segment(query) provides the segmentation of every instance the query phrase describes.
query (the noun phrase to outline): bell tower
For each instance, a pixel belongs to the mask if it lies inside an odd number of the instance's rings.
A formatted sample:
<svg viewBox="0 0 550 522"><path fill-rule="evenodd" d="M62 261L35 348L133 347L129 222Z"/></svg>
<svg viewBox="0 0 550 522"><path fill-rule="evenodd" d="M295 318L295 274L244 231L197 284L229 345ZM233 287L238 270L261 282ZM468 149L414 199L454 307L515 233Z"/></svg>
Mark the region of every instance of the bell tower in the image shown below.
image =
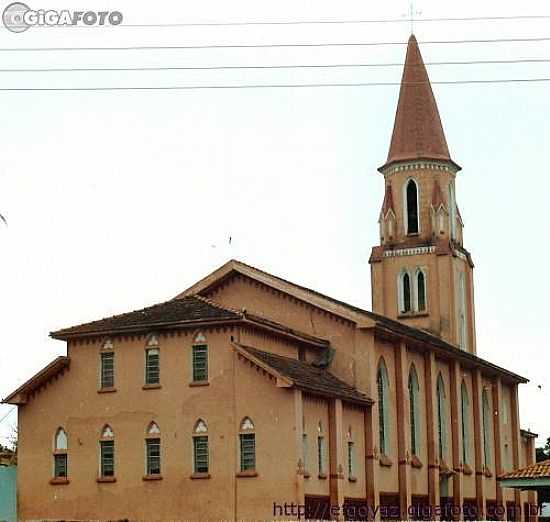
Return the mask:
<svg viewBox="0 0 550 522"><path fill-rule="evenodd" d="M464 350L476 353L473 284L473 264L470 254L463 246L463 223L456 203L455 179L461 168L451 159L439 114L426 69L415 36L411 35L408 44L390 148L386 162L379 170L384 175L385 193L379 219L380 245L373 248L370 259L373 311L425 330Z"/></svg>

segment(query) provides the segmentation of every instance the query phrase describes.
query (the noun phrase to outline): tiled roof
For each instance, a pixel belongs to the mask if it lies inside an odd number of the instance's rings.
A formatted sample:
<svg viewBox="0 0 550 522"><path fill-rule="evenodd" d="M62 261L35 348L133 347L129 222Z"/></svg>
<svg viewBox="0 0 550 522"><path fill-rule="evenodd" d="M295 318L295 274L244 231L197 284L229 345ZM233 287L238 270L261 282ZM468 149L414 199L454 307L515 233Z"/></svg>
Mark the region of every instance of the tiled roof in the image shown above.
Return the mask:
<svg viewBox="0 0 550 522"><path fill-rule="evenodd" d="M408 44L393 132L386 165L396 161L424 159L451 161L450 155L436 103L425 66L415 36L411 35Z"/></svg>
<svg viewBox="0 0 550 522"><path fill-rule="evenodd" d="M391 210L395 213L394 205L393 200L393 193L391 183L388 183L386 186L384 198L382 207L381 211L382 217L386 216L389 210Z"/></svg>
<svg viewBox="0 0 550 522"><path fill-rule="evenodd" d="M364 394L338 378L328 371L306 362L259 350L253 347L234 343L244 351L273 369L277 372L291 381L298 388L319 395L339 398L346 401L365 404L372 404L373 401Z"/></svg>
<svg viewBox="0 0 550 522"><path fill-rule="evenodd" d="M496 373L507 376L518 382L529 382L525 378L489 362L469 352L464 351L435 335L350 304L306 287L292 282L236 260L231 260L223 266L176 297L180 299L190 294L206 292L214 288L233 274L240 274L294 296L303 301L312 303L356 323L365 318L372 319L378 325L410 339L415 339L438 348L453 357L467 361L474 366L478 366ZM460 250L467 253L466 249L460 248Z"/></svg>
<svg viewBox="0 0 550 522"><path fill-rule="evenodd" d="M525 378L489 362L469 352L460 349L435 335L418 328L411 327L399 321L371 312L369 312L370 317L376 320L378 326L395 334L416 340L427 344L457 358L470 362L474 366L482 366L487 370L492 371L498 374L504 374L520 382L529 382Z"/></svg>
<svg viewBox="0 0 550 522"><path fill-rule="evenodd" d="M226 308L200 296L188 296L182 299L172 300L135 311L125 313L56 331L51 333L52 337L62 339L77 335L106 333L124 331L133 331L137 328L152 328L159 326L198 321L216 321L234 319L239 319L243 316L239 312Z"/></svg>
<svg viewBox="0 0 550 522"><path fill-rule="evenodd" d="M440 185L437 179L434 182L432 196L432 204L433 208L437 210L441 206L445 207L444 199L442 194Z"/></svg>
<svg viewBox="0 0 550 522"><path fill-rule="evenodd" d="M538 436L539 435L533 432L528 429L520 429L520 435L526 438L537 438Z"/></svg>
<svg viewBox="0 0 550 522"><path fill-rule="evenodd" d="M544 461L538 462L517 470L504 474L499 477L500 480L511 479L536 479L543 478L550 479L550 459Z"/></svg>

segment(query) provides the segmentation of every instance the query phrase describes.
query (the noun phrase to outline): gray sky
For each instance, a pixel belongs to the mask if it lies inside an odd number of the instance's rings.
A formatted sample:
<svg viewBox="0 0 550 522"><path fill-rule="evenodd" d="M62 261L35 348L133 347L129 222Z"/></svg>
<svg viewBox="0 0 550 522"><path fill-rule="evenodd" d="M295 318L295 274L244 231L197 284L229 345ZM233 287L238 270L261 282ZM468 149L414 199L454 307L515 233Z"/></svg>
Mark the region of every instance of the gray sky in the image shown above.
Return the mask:
<svg viewBox="0 0 550 522"><path fill-rule="evenodd" d="M383 199L383 177L376 171L387 155L399 86L373 87L112 92L0 92L0 212L8 218L9 228L0 226L0 314L4 346L0 352L0 396L5 396L64 350L64 343L47 338L50 330L146 306L173 296L232 257L359 306L370 308L369 249L378 242L377 216ZM457 179L457 196L465 227L465 244L474 258L478 347L480 356L531 379L520 391L522 426L549 437L548 404L550 397L547 305L550 285L546 270L550 251L547 240L549 175L546 155L550 138L550 83L433 85L452 156L463 168ZM107 46L406 41L411 30L408 23L367 24L36 29L18 35L0 29L0 47ZM405 44L397 46L84 52L0 52L1 68L184 66L356 63L398 63L404 60ZM396 19L408 12L408 2L302 1L253 2L245 1L157 2L141 6L126 0L99 2L80 3L81 9L120 9L128 24L191 22ZM401 67L365 68L338 69L248 70L142 72L0 73L0 87L203 85L392 82L400 80ZM550 58L550 42L446 45L422 45L422 41L535 37L549 37L549 19L507 21L417 22L414 28L426 62ZM424 18L550 14L546 1L502 2L440 2L417 1ZM432 81L550 77L550 63L500 65L427 66ZM13 412L0 425L0 442L8 435L17 418ZM28 2L34 8L63 8L64 4ZM12 407L0 406L0 420Z"/></svg>

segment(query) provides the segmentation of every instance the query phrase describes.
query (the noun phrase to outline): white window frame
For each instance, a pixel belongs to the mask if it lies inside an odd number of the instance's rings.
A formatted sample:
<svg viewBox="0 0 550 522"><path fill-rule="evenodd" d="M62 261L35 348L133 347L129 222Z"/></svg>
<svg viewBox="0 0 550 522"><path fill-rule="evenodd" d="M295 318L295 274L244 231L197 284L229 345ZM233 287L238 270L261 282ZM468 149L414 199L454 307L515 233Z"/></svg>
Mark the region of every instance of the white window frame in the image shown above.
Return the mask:
<svg viewBox="0 0 550 522"><path fill-rule="evenodd" d="M378 395L378 375L380 374L382 378L382 390L384 405L383 403L382 419L380 418L379 409L376 410L379 416L379 431L377 435L378 442L380 446L379 450L382 455L389 455L390 446L390 408L389 399L390 395L389 382L389 378L387 368L383 358L381 358L377 367L376 379L377 391L377 397ZM381 419L383 423L384 431L384 447L381 447L380 440L380 423Z"/></svg>
<svg viewBox="0 0 550 522"><path fill-rule="evenodd" d="M454 182L455 181L451 180L448 186L449 208L449 216L450 224L449 231L451 239L456 239L456 220L457 216L456 209L456 198Z"/></svg>
<svg viewBox="0 0 550 522"><path fill-rule="evenodd" d="M458 285L457 322L458 347L465 351L468 349L468 338L467 334L468 330L467 325L466 302L466 284L464 271L459 271L458 276Z"/></svg>
<svg viewBox="0 0 550 522"><path fill-rule="evenodd" d="M414 363L412 363L409 370L408 382L409 402L411 401L411 394L413 399L412 410L412 414L414 421L415 449L413 448L412 439L412 427L410 426L410 432L409 436L411 437L410 443L411 453L413 455L419 456L421 444L419 405L418 397L419 391L419 384L418 375ZM412 395L409 388L409 387L412 380ZM409 403L409 417L411 412L411 406ZM410 425L410 418L409 423Z"/></svg>
<svg viewBox="0 0 550 522"><path fill-rule="evenodd" d="M414 177L408 177L403 186L402 194L403 196L403 214L404 234L405 236L412 235L419 235L422 231L421 227L420 204L420 189L419 185L417 181ZM413 181L416 187L417 203L417 213L418 229L416 233L409 234L408 229L408 215L407 192L407 188L410 181Z"/></svg>
<svg viewBox="0 0 550 522"><path fill-rule="evenodd" d="M471 459L470 454L470 425L469 421L470 417L470 404L468 390L465 381L462 381L461 386L461 414L462 446L462 452L461 457L463 461L463 464L469 464Z"/></svg>
<svg viewBox="0 0 550 522"><path fill-rule="evenodd" d="M440 371L436 383L436 396L437 402L436 406L438 427L438 456L442 460L447 456L448 450L447 413L447 407L445 383L442 375ZM442 440L439 440L440 436Z"/></svg>
<svg viewBox="0 0 550 522"><path fill-rule="evenodd" d="M427 274L426 270L422 267L416 267L414 274L413 282L411 292L412 290L412 296L414 299L412 300L414 312L421 312L423 313L428 311L428 295ZM418 277L419 273L422 273L424 280L424 309L422 310L419 309L419 302L418 295L419 297L418 284Z"/></svg>
<svg viewBox="0 0 550 522"><path fill-rule="evenodd" d="M410 313L414 311L415 304L414 291L414 280L412 276L411 271L406 268L402 268L398 275L397 282L398 314ZM410 299L410 310L405 311L404 286L404 277L406 273L409 277Z"/></svg>

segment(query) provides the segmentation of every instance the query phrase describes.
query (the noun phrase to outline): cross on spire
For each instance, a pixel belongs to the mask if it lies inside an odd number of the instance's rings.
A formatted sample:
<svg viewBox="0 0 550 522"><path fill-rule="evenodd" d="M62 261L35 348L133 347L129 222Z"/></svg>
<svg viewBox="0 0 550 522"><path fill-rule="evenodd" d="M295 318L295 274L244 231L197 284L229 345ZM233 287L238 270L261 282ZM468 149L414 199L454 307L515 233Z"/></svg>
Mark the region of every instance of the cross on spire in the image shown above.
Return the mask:
<svg viewBox="0 0 550 522"><path fill-rule="evenodd" d="M411 34L414 34L414 26L415 16L419 16L423 13L421 12L423 11L415 10L414 2L410 1L408 15L411 26Z"/></svg>

